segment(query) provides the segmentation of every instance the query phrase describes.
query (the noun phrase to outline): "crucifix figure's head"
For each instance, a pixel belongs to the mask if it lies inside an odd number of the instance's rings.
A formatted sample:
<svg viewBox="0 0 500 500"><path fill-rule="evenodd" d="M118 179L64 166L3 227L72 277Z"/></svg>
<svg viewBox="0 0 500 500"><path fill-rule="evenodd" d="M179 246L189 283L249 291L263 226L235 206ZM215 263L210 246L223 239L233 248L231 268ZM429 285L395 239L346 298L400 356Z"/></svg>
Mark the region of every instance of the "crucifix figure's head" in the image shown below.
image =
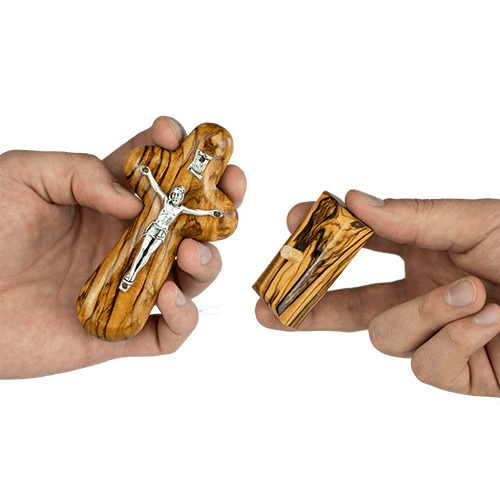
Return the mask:
<svg viewBox="0 0 500 500"><path fill-rule="evenodd" d="M175 206L180 206L184 198L186 191L184 187L179 185L175 185L172 189L169 196L170 202Z"/></svg>

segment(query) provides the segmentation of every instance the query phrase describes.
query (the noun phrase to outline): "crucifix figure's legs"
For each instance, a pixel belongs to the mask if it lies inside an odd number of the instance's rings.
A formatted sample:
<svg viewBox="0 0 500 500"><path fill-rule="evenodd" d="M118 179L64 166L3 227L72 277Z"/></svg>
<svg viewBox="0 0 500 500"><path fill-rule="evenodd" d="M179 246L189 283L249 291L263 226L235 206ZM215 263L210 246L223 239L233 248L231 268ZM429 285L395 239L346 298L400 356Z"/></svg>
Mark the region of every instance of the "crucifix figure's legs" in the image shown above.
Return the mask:
<svg viewBox="0 0 500 500"><path fill-rule="evenodd" d="M151 256L163 242L163 240L155 238L149 235L146 235L143 242L140 250L135 258L130 270L123 279L120 285L120 290L126 292L135 281L137 275L147 262Z"/></svg>

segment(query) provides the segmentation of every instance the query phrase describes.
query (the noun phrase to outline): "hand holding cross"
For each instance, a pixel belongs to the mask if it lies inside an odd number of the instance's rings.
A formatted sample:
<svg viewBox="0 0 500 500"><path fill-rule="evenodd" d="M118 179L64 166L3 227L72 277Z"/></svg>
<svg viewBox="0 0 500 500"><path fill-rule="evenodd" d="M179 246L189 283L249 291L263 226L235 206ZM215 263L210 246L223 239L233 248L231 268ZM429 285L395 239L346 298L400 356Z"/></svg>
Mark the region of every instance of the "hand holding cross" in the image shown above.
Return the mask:
<svg viewBox="0 0 500 500"><path fill-rule="evenodd" d="M145 146L137 148L130 153L125 162L125 173L131 186L144 203L144 209L83 287L77 302L78 316L83 326L96 337L112 341L123 340L137 334L144 327L161 287L166 280L174 262L178 247L183 238L192 238L202 241L213 241L225 238L233 233L237 224L237 213L231 200L216 187L225 170L233 149L232 138L226 130L214 124L203 124L196 128L175 152L170 152L159 147Z"/></svg>

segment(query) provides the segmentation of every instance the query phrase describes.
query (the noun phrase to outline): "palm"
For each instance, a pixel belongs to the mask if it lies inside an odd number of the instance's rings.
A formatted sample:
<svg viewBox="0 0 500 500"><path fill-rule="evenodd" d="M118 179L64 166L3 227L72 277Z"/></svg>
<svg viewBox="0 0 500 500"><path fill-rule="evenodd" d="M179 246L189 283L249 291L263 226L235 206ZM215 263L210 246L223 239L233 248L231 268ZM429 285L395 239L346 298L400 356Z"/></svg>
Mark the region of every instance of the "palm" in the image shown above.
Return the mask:
<svg viewBox="0 0 500 500"><path fill-rule="evenodd" d="M3 210L5 220L17 220L15 231L9 230L8 245L10 257L3 266L2 283L4 318L10 318L4 325L4 341L8 349L16 351L10 357L22 365L31 366L36 365L38 374L48 374L86 366L108 359L111 353L110 346L92 337L81 327L75 312L77 296L81 287L94 268L122 233L127 223L86 208L49 204L34 192L17 183L13 183L6 191L9 201ZM25 304L37 304L27 312Z"/></svg>

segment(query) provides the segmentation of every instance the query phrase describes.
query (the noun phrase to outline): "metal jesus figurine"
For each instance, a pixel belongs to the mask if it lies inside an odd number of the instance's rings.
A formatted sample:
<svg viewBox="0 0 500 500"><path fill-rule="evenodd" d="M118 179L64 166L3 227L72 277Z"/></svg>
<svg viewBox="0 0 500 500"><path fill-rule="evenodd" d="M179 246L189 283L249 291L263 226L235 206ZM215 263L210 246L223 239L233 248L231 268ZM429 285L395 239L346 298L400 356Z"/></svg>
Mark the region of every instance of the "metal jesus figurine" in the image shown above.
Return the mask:
<svg viewBox="0 0 500 500"><path fill-rule="evenodd" d="M126 292L134 282L138 273L148 261L151 256L165 240L170 225L176 217L183 213L198 216L209 215L216 218L220 218L224 215L218 210L207 210L191 209L184 206L182 204L186 191L184 187L180 185L174 186L169 195L166 195L159 186L148 167L142 166L140 168L141 173L147 177L153 189L160 197L162 201L162 205L160 213L157 219L150 223L144 232L142 245L132 265L130 270L120 284L120 290Z"/></svg>
<svg viewBox="0 0 500 500"><path fill-rule="evenodd" d="M190 238L203 242L221 240L231 235L237 227L238 216L232 201L217 187L233 151L232 136L223 128L214 124L202 124L191 133L176 151L169 151L156 146L141 146L131 151L125 160L124 171L128 182L144 205L142 212L130 225L122 236L83 286L77 301L78 318L85 329L94 336L109 341L125 340L139 333L147 322L161 289L175 264L178 248L183 239Z"/></svg>

